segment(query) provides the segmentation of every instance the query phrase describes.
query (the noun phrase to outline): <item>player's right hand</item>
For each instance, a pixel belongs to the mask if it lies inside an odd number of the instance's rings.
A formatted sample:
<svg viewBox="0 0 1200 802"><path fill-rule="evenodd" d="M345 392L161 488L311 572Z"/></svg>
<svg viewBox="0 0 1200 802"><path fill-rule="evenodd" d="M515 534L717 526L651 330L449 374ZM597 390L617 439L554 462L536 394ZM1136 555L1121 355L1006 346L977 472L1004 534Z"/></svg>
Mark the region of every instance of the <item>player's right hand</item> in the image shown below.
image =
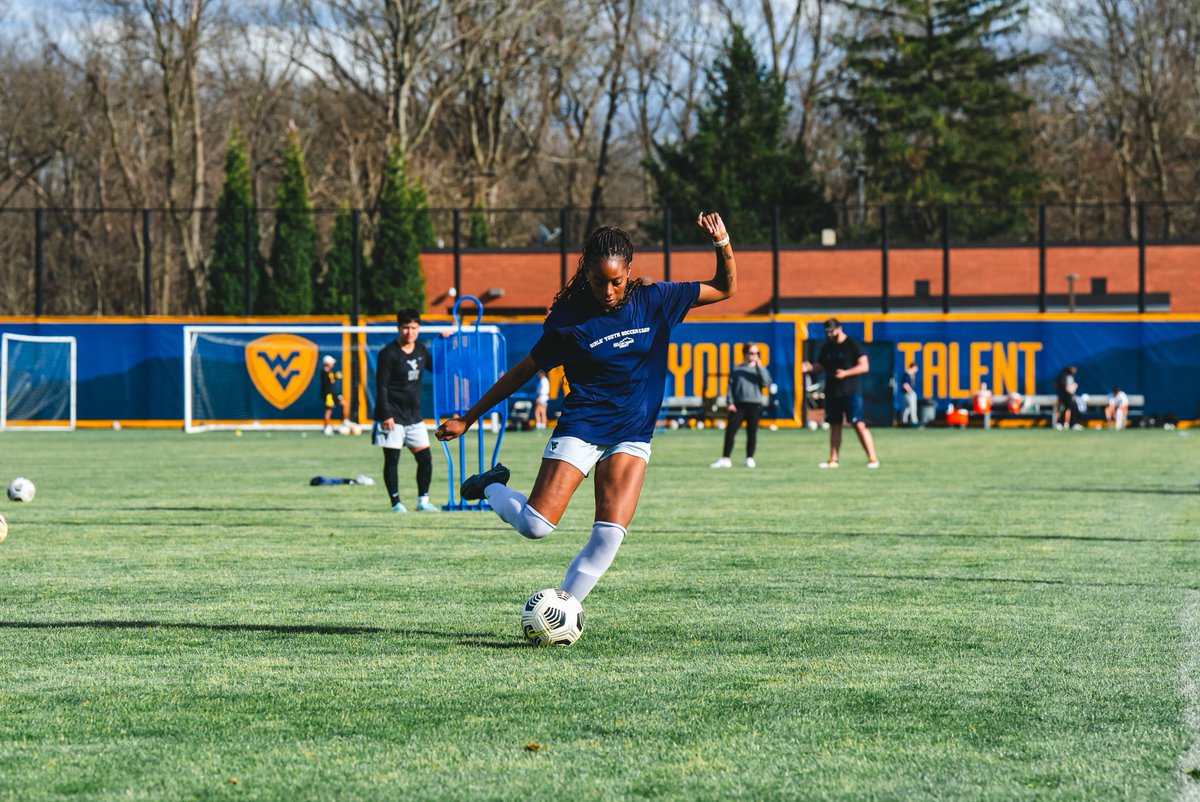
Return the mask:
<svg viewBox="0 0 1200 802"><path fill-rule="evenodd" d="M445 421L435 430L435 437L440 441L449 441L461 436L466 431L467 427L462 419L456 418Z"/></svg>

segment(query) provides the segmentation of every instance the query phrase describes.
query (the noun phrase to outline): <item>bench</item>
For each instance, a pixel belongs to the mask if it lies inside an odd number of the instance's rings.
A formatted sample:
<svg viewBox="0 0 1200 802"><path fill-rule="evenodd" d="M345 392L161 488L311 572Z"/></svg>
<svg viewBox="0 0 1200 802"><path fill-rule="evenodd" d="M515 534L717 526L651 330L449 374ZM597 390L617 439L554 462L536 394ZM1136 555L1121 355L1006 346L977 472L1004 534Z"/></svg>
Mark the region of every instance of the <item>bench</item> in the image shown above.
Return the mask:
<svg viewBox="0 0 1200 802"><path fill-rule="evenodd" d="M666 396L659 411L659 418L664 424L670 426L671 422L688 421L704 422L707 414L707 409L703 396Z"/></svg>
<svg viewBox="0 0 1200 802"><path fill-rule="evenodd" d="M991 414L998 420L1006 419L1011 420L1046 420L1053 422L1057 406L1057 394L1034 394L1022 397L1022 406L1018 413L1008 411L1008 395L998 395L993 397ZM1090 414L1093 410L1102 417L1103 409L1108 405L1109 393L1095 394L1081 394L1077 397L1083 400ZM1128 394L1129 406L1127 423L1135 417L1140 417L1145 403L1144 394Z"/></svg>

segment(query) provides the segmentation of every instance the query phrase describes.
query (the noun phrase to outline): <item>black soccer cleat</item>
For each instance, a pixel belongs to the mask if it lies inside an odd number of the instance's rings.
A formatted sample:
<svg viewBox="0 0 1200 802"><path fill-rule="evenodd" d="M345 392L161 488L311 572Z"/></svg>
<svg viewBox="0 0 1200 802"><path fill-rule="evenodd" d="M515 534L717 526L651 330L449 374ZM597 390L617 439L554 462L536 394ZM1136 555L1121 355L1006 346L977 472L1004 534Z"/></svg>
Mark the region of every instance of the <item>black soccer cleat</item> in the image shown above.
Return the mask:
<svg viewBox="0 0 1200 802"><path fill-rule="evenodd" d="M510 477L510 470L498 462L494 467L484 473L471 476L460 485L460 495L463 500L478 500L484 498L484 491L487 486L497 482L506 485Z"/></svg>

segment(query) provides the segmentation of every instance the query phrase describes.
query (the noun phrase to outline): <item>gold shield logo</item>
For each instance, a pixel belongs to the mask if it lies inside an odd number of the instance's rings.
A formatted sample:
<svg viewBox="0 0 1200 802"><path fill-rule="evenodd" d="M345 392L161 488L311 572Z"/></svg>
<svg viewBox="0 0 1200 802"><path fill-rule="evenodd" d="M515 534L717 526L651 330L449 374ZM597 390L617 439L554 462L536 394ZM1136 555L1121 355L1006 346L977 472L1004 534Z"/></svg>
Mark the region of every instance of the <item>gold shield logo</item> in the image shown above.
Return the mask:
<svg viewBox="0 0 1200 802"><path fill-rule="evenodd" d="M245 358L248 372L254 385L265 399L278 409L284 409L296 401L308 386L316 368L318 353L316 344L304 338L290 334L268 334L245 345Z"/></svg>

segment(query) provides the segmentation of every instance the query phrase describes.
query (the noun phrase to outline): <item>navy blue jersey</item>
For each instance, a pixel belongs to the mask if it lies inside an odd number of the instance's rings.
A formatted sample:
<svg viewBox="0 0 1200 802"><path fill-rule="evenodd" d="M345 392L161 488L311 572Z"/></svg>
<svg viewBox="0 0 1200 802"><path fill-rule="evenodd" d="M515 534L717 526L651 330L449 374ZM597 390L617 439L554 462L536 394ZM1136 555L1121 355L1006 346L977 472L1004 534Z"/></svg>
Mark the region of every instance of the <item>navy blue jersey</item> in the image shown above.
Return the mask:
<svg viewBox="0 0 1200 802"><path fill-rule="evenodd" d="M610 445L625 441L649 442L663 400L671 329L680 323L698 299L700 282L658 282L641 286L622 308L606 314L586 291L571 301L557 304L546 318L543 334L530 353L539 368L547 371L562 364L570 388L555 430L556 435L577 437L589 443Z"/></svg>

